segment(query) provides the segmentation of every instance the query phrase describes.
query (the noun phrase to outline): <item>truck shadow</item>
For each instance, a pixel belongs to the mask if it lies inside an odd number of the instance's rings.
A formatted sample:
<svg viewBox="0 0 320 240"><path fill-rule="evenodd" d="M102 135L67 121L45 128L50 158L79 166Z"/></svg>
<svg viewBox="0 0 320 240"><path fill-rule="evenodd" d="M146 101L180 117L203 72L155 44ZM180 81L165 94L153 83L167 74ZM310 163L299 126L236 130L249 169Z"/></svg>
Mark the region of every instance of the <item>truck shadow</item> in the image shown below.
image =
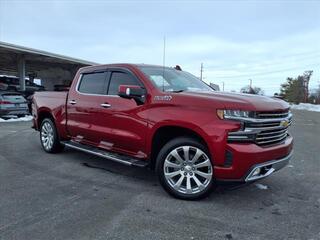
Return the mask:
<svg viewBox="0 0 320 240"><path fill-rule="evenodd" d="M94 156L68 148L66 148L65 153L70 154L77 155L76 159L86 159L86 161L81 161L81 165L88 168L95 169L99 171L103 171L117 175L120 175L129 178L142 181L142 182L146 182L154 186L160 186L155 172L148 168L143 168L126 166L118 163ZM227 192L236 191L239 189L245 188L252 184L232 183L219 183L214 190L214 194L224 194ZM90 156L89 158L86 156Z"/></svg>

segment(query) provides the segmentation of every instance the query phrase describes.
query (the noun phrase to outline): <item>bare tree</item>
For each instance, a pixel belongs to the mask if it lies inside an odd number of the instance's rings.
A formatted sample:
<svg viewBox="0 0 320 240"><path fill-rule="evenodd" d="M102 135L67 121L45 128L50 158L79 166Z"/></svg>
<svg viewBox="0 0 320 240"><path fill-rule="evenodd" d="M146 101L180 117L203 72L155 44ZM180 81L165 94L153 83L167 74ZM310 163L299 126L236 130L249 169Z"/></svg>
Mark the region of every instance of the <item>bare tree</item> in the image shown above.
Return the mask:
<svg viewBox="0 0 320 240"><path fill-rule="evenodd" d="M245 85L247 86L242 87L240 91L241 93L254 94L259 95L263 95L264 93L264 91L259 87L253 87L249 85Z"/></svg>

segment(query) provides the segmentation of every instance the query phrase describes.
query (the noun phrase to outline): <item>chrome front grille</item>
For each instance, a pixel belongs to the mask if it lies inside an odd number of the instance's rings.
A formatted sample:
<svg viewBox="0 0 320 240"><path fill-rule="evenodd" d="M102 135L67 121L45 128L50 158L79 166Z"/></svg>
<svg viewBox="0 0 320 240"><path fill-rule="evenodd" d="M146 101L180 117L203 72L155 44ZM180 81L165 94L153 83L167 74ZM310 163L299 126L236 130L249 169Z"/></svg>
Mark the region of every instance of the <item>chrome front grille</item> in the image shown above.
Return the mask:
<svg viewBox="0 0 320 240"><path fill-rule="evenodd" d="M257 123L253 122L249 122L245 124L247 128L262 128L275 127L280 126L280 122L278 121L274 121L276 122L261 122Z"/></svg>
<svg viewBox="0 0 320 240"><path fill-rule="evenodd" d="M292 120L292 114L288 111L284 111L280 112L256 112L255 115L257 117L253 118L243 119L243 129L239 131L229 133L228 140L230 142L253 142L260 146L266 146L271 145L278 144L282 142L287 138L288 134L288 128L291 124Z"/></svg>
<svg viewBox="0 0 320 240"><path fill-rule="evenodd" d="M288 133L288 127L287 127L283 129L279 129L262 131L256 135L255 141L257 145L263 145L274 144L280 142L282 142L287 137Z"/></svg>
<svg viewBox="0 0 320 240"><path fill-rule="evenodd" d="M285 118L289 116L289 112L287 111L274 111L272 112L257 112L256 114L256 118L261 119L266 119L281 118Z"/></svg>

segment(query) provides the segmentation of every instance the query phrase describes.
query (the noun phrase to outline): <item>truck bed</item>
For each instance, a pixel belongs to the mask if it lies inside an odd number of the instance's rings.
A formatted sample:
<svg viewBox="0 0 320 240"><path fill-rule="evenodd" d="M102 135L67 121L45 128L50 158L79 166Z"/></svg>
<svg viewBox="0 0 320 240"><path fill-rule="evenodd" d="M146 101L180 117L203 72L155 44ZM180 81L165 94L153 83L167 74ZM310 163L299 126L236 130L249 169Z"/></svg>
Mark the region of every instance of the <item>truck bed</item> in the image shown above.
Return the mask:
<svg viewBox="0 0 320 240"><path fill-rule="evenodd" d="M61 92L47 91L45 92L37 92L34 94L33 101L37 110L37 112L41 112L43 110L49 110L52 114L55 119L56 124L58 128L62 128L61 127L65 129L66 119L66 104L68 93L69 92ZM39 126L38 127L36 123L36 128L40 127Z"/></svg>

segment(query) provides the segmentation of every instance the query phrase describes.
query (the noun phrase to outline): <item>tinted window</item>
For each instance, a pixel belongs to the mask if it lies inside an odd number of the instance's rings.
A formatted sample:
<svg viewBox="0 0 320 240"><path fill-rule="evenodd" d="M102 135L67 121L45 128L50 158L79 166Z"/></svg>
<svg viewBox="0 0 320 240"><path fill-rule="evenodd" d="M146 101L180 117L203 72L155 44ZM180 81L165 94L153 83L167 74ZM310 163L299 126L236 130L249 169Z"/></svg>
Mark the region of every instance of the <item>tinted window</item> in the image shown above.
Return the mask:
<svg viewBox="0 0 320 240"><path fill-rule="evenodd" d="M81 80L78 90L83 93L96 94L104 94L106 93L105 88L106 73L104 72L100 73L95 73L83 74Z"/></svg>
<svg viewBox="0 0 320 240"><path fill-rule="evenodd" d="M111 80L108 93L110 95L118 95L119 84L120 85L141 85L136 78L129 74L122 72L113 72L111 78Z"/></svg>

